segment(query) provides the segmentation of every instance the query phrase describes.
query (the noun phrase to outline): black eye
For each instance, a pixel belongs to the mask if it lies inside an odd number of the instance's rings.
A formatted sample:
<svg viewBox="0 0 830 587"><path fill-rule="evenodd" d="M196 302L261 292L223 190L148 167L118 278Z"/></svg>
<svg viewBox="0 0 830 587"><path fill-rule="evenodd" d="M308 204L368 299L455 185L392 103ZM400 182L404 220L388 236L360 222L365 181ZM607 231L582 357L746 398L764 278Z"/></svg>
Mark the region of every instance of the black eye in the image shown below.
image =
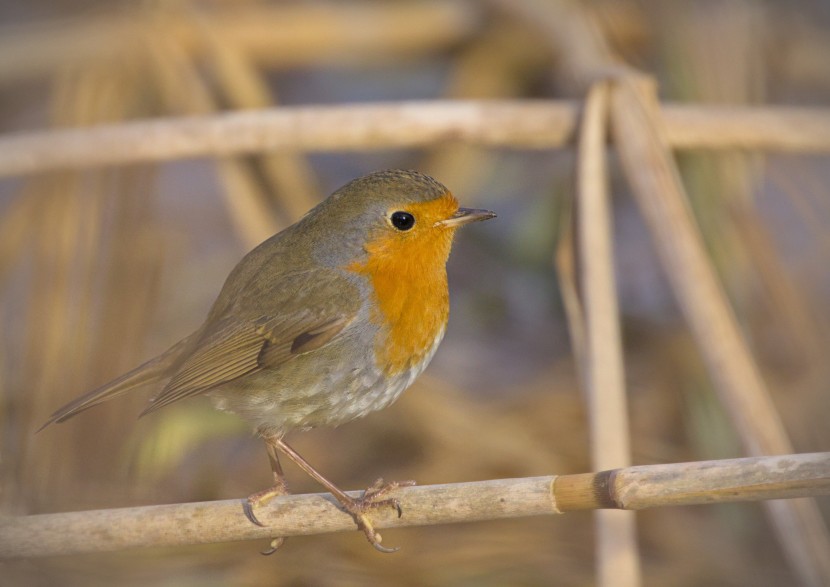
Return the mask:
<svg viewBox="0 0 830 587"><path fill-rule="evenodd" d="M402 231L406 231L412 228L415 223L415 218L411 213L400 211L392 212L391 221L394 227Z"/></svg>

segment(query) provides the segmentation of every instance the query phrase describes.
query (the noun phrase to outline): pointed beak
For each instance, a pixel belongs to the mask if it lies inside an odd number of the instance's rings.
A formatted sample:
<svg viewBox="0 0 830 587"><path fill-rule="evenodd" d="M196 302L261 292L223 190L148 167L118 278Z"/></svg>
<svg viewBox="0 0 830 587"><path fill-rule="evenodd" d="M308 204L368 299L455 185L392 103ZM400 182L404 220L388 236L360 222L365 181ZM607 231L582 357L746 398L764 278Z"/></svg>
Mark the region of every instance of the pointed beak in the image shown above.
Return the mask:
<svg viewBox="0 0 830 587"><path fill-rule="evenodd" d="M477 221L482 221L495 218L496 214L490 210L478 209L460 208L449 218L436 222L435 226L454 228Z"/></svg>

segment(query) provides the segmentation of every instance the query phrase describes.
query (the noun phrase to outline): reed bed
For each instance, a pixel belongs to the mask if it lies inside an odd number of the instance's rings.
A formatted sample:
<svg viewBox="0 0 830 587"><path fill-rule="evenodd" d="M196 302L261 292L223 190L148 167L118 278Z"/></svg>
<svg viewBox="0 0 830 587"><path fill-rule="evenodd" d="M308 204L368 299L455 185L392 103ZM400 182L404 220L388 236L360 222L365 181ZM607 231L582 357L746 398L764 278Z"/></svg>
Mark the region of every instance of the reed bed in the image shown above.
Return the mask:
<svg viewBox="0 0 830 587"><path fill-rule="evenodd" d="M820 17L798 25L786 8L712 2L703 7L549 0L307 4L159 2L65 18L36 22L0 28L0 82L9 96L0 105L0 313L5 333L0 361L0 508L0 556L37 558L1 563L13 584L84 584L210 581L217 584L397 582L403 584L636 584L830 584L826 501L794 498L828 495L827 381L826 224L830 219L821 167L830 147L830 111L780 90L830 96L830 74L814 56L827 32ZM291 539L275 557L254 559L252 545L207 543L348 530L351 522L307 482L289 475L296 495L275 501L268 530L244 525L238 499L266 482L264 457L239 423L196 402L132 425L144 397L128 398L35 437L31 434L55 405L130 367L195 327L238 255L299 216L339 182L382 165L412 167L433 173L466 202L478 200L504 213L492 232L475 229L462 238L450 267L455 319L434 367L399 404L384 413L335 431L314 431L295 439L303 454L346 486L361 486L377 476L415 478L425 485L401 491L404 518L381 515L380 528L489 519L489 523L383 532L402 552L382 560L353 533ZM597 508L595 527L575 512L551 519L537 514ZM765 504L675 508L659 506L758 500ZM771 66L760 56L788 41ZM637 514L608 510L654 508Z"/></svg>

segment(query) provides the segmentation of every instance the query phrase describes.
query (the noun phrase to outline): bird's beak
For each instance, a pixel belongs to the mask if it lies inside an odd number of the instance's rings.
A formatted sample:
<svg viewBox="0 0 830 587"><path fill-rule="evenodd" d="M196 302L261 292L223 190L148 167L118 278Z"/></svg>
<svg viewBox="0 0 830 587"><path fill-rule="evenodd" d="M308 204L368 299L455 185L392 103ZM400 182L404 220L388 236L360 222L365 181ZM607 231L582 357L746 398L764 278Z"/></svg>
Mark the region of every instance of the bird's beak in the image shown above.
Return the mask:
<svg viewBox="0 0 830 587"><path fill-rule="evenodd" d="M495 218L496 214L490 210L478 209L460 208L449 218L436 222L435 226L454 228L477 221L482 221Z"/></svg>

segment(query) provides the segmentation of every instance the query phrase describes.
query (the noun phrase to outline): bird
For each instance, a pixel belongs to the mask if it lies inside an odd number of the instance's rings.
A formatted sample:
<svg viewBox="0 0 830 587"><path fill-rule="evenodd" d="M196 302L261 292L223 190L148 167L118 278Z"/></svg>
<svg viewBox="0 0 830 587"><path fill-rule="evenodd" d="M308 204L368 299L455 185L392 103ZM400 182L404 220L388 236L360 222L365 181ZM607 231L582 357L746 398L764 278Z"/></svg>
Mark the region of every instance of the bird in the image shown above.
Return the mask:
<svg viewBox="0 0 830 587"><path fill-rule="evenodd" d="M350 497L311 465L283 440L289 432L342 424L391 405L428 365L444 335L450 311L446 264L457 227L496 217L490 210L462 208L450 190L433 178L416 171L387 169L356 178L331 194L296 223L264 241L245 256L230 273L202 326L158 356L56 410L40 429L62 422L100 403L151 384L163 385L139 417L189 397L206 395L217 409L234 413L253 425L254 433L266 443L274 484L242 501L245 514L252 523L262 526L254 510L288 491L279 456L284 455L328 490L353 518L372 546L383 553L398 550L383 546L368 514L372 508L390 506L402 513L398 499L386 497L397 488L415 483L375 481L359 498ZM276 551L283 539L277 537L266 554Z"/></svg>

